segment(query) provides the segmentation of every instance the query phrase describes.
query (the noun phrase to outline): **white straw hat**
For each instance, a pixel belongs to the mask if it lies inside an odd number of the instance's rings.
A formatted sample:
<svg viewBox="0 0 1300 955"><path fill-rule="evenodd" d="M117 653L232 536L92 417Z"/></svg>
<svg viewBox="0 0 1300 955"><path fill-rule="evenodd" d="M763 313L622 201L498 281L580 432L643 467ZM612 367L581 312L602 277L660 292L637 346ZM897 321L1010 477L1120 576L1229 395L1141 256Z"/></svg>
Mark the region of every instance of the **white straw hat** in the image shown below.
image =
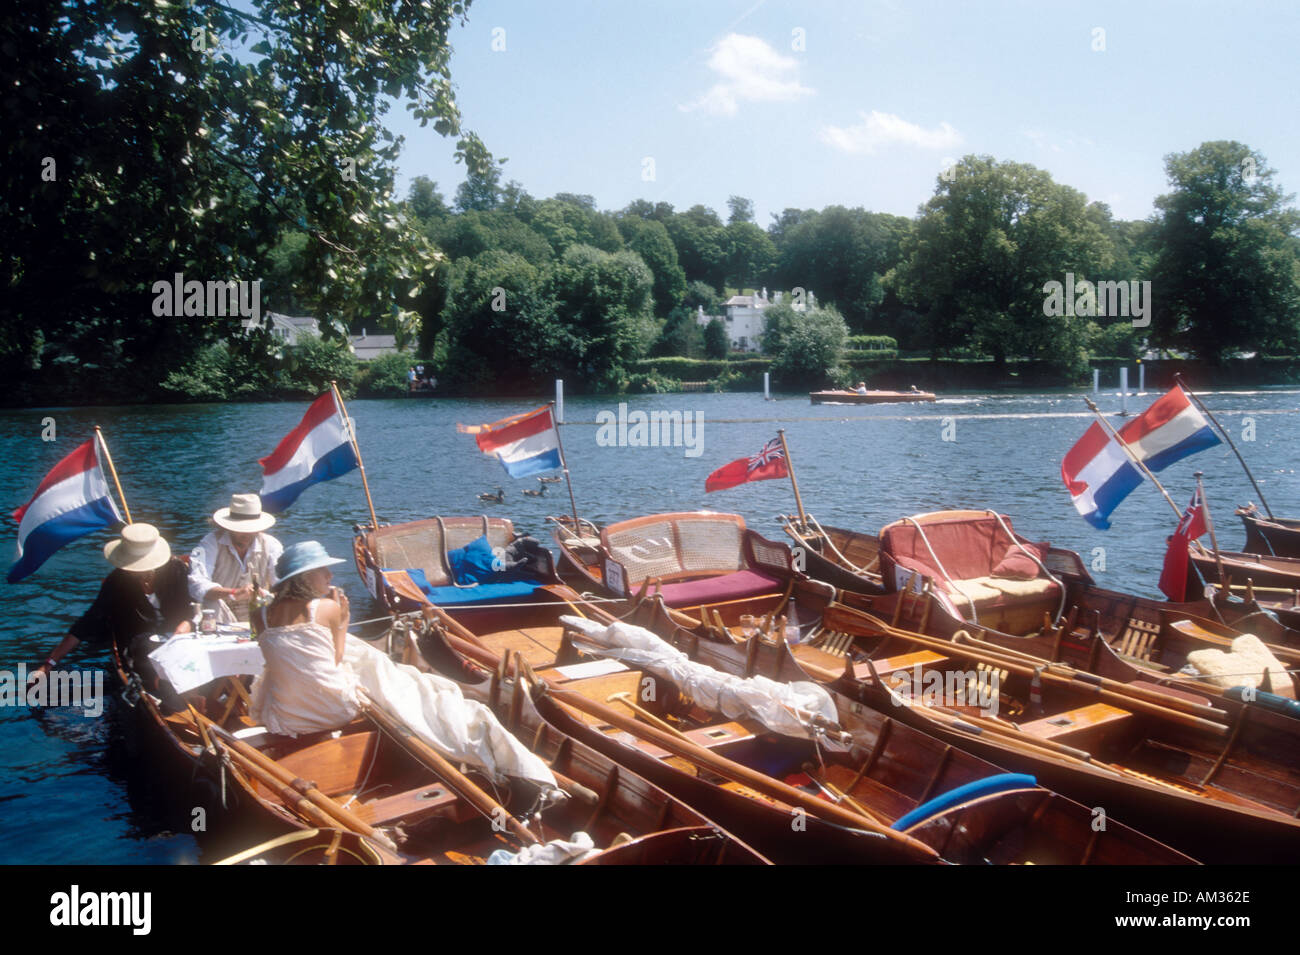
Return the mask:
<svg viewBox="0 0 1300 955"><path fill-rule="evenodd" d="M263 511L259 494L233 494L230 506L218 509L213 515L213 520L217 525L230 531L246 533L257 533L268 529L276 523L275 517Z"/></svg>
<svg viewBox="0 0 1300 955"><path fill-rule="evenodd" d="M105 545L104 557L116 567L127 571L142 572L156 569L166 564L172 555L169 545L161 536L157 528L147 523L133 523L124 527L120 533L120 538Z"/></svg>

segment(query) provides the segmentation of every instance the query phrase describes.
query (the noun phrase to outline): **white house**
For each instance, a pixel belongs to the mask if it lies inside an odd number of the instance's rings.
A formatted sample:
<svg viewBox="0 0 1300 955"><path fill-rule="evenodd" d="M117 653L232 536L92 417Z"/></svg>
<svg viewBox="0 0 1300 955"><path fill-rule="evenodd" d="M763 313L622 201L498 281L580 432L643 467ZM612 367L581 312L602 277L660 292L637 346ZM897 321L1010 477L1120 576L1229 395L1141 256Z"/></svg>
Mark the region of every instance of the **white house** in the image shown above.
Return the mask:
<svg viewBox="0 0 1300 955"><path fill-rule="evenodd" d="M320 327L317 319L309 317L293 317L267 311L259 323L249 317L241 320L241 327L246 333L256 327L267 327L272 335L287 345L297 345L307 336L320 337Z"/></svg>
<svg viewBox="0 0 1300 955"><path fill-rule="evenodd" d="M767 288L763 288L760 292L750 295L734 295L724 303L724 316L709 316L705 314L701 305L697 310L697 323L702 326L707 324L715 317L721 318L725 322L731 350L758 352L765 324L763 312L769 305L781 303L783 292L775 292L769 301ZM807 305L799 302L791 307L799 313L816 305L815 296L809 291Z"/></svg>

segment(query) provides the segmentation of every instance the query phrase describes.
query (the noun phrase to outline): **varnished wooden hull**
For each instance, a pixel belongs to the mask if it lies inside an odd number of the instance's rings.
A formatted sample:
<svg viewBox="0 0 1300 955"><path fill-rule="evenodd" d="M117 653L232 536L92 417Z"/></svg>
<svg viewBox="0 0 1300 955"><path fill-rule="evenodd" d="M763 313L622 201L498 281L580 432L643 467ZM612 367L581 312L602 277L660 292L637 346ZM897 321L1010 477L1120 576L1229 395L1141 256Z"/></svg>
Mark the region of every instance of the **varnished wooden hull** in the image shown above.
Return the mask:
<svg viewBox="0 0 1300 955"><path fill-rule="evenodd" d="M716 820L779 863L935 861L872 834L828 824L810 816L796 817L791 809L683 771L675 765L602 730L543 696L536 703L548 722L649 779ZM1189 861L1186 857L1117 823L1106 841L1096 839L1088 810L1053 793L1035 790L1009 797L1023 802L1031 811L1017 814L1001 803L964 809L964 818L942 817L912 833L950 862L1016 861L1168 864ZM943 746L914 730L896 725L882 731L881 723L854 718L859 737L849 758L838 757L845 765L844 776L853 777L853 767L869 762L873 770L856 778L851 794L892 818L953 787L998 773L998 768ZM759 737L738 743L732 751L742 763L752 760L757 751L743 752L745 747L768 747L769 753L758 761L771 766L790 759L789 743ZM469 636L458 644L487 664L497 637L489 635L481 647ZM520 634L538 634L541 620L519 621ZM717 661L701 651L715 646L701 641L694 647L701 661L711 665ZM732 647L719 649L733 664L739 662ZM532 662L540 668L548 665L535 647ZM774 678L808 676L792 668ZM828 766L838 765L829 751L822 750ZM816 762L815 751L808 742L807 761ZM1051 819L1036 828L1025 821Z"/></svg>
<svg viewBox="0 0 1300 955"><path fill-rule="evenodd" d="M1300 520L1275 518L1270 519L1237 511L1245 527L1246 537L1245 552L1249 553L1291 558L1300 558Z"/></svg>

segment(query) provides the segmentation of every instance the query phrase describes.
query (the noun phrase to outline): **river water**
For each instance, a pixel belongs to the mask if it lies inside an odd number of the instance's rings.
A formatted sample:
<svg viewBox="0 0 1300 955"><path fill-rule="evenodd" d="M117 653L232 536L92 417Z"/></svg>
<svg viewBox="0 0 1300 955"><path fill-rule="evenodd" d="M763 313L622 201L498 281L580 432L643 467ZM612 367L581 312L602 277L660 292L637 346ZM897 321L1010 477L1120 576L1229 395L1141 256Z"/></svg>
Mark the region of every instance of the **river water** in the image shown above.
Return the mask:
<svg viewBox="0 0 1300 955"><path fill-rule="evenodd" d="M1152 487L1140 487L1116 510L1110 531L1096 531L1075 514L1060 477L1060 459L1092 420L1079 392L956 395L929 405L813 406L805 395L701 394L568 399L562 435L580 515L600 523L661 511L707 509L737 512L768 537L782 538L775 516L795 510L789 482L772 480L705 495L707 473L735 458L752 454L784 427L806 508L826 524L873 530L906 514L949 508L995 508L1009 515L1019 533L1081 552L1105 586L1153 596L1173 512ZM114 697L96 719L78 710L0 706L0 863L171 863L200 861L199 849L176 813L184 794L160 783L129 743L124 707ZM25 502L48 469L100 424L110 445L134 519L155 523L178 551L188 550L207 532L209 515L234 493L259 489L261 458L299 421L306 403L38 409L0 413L0 500L7 511ZM510 517L520 530L546 536L545 515L569 510L564 485L550 485L543 500L520 494L533 480L514 482L454 426L489 422L531 407L522 401L432 399L350 402L379 520L398 522L439 515L490 513ZM0 670L40 662L86 607L109 569L99 550L112 535L105 530L66 547L25 582L0 587ZM1264 389L1203 395L1242 449L1276 514L1300 516L1299 390ZM307 490L274 531L283 542L316 538L334 555L350 559L351 526L368 515L359 476L356 472ZM1185 506L1201 468L1223 548L1240 549L1245 538L1231 508L1257 497L1226 445L1171 466L1160 476L1180 508ZM596 420L620 415L620 400L626 411L679 411L702 423L676 447L608 446ZM352 597L354 621L379 616L348 561L335 576ZM93 670L108 662L82 649L67 664ZM504 487L504 504L480 504L477 494ZM1118 395L1098 398L1104 411L1119 411ZM1128 398L1129 410L1145 408L1154 395ZM41 440L51 418L58 440ZM4 533L12 548L16 529L9 520Z"/></svg>

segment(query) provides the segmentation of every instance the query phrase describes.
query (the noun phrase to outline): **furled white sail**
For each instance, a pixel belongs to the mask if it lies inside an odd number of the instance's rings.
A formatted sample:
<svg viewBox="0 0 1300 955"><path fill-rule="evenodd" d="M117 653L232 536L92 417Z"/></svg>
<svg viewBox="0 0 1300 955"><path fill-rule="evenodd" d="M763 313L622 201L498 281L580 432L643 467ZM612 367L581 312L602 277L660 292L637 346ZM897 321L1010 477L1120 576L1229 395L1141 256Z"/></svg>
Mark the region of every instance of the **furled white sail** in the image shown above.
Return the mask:
<svg viewBox="0 0 1300 955"><path fill-rule="evenodd" d="M719 711L729 719L755 718L773 731L786 735L809 737L815 735L809 717L820 717L832 725L837 723L836 709L830 694L818 684L806 681L782 684L760 676L745 678L723 673L693 661L647 629L620 621L606 625L575 616L563 616L560 621L581 635L580 649L620 660L625 663L657 673L672 681L688 696L705 708Z"/></svg>

